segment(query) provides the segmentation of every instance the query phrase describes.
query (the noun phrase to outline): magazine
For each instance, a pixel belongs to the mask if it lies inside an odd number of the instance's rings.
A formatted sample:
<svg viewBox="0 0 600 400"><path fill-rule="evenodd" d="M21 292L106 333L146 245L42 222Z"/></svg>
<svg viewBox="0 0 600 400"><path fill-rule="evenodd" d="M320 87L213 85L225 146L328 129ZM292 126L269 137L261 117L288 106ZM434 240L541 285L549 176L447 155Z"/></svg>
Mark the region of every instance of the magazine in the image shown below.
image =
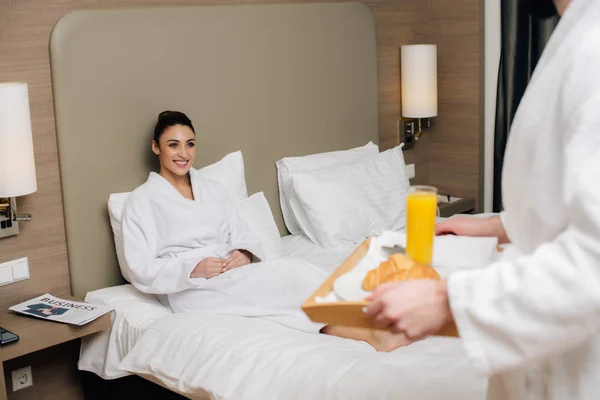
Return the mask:
<svg viewBox="0 0 600 400"><path fill-rule="evenodd" d="M48 294L45 294L38 297L16 305L9 308L11 310L18 313L43 319L64 323L72 324L82 326L96 319L106 313L113 309L106 305L100 305L61 299Z"/></svg>

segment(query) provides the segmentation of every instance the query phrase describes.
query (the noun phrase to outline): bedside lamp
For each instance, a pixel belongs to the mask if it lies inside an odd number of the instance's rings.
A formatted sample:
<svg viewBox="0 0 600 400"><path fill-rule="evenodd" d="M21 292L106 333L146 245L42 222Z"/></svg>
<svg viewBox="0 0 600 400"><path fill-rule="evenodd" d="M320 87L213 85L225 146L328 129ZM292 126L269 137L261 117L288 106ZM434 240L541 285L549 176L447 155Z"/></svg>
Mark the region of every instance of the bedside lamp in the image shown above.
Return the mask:
<svg viewBox="0 0 600 400"><path fill-rule="evenodd" d="M401 75L402 99L402 140L405 144L404 148L408 149L413 147L415 142L420 137L424 125L427 129L431 123L430 118L438 115L437 66L437 45L407 45L401 47Z"/></svg>
<svg viewBox="0 0 600 400"><path fill-rule="evenodd" d="M36 191L37 187L32 138L30 113L28 93L28 85L24 83L0 83L0 238L18 234L18 221L30 221L31 214L17 214L15 197L29 194Z"/></svg>

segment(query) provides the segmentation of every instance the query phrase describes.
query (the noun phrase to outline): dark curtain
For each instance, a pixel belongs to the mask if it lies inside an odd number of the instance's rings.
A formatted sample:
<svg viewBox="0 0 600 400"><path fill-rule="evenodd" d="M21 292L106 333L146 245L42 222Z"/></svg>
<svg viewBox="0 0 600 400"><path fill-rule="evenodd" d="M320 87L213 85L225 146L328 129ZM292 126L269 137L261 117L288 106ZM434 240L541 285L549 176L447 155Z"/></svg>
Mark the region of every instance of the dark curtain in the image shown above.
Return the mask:
<svg viewBox="0 0 600 400"><path fill-rule="evenodd" d="M501 44L501 56L498 79L497 102L494 147L494 179L493 208L496 213L502 210L501 178L505 149L512 120L534 69L551 34L560 18L539 19L530 15L529 2L524 0L501 0L502 23Z"/></svg>

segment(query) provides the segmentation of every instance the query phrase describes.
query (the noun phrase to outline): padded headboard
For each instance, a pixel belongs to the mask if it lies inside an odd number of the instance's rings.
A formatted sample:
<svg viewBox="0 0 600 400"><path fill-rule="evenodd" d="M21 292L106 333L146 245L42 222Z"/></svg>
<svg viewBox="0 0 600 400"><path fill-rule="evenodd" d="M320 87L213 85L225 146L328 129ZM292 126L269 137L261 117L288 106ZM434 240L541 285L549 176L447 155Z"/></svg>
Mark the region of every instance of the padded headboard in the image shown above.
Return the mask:
<svg viewBox="0 0 600 400"><path fill-rule="evenodd" d="M184 111L192 120L197 132L197 168L214 162L229 152L243 150L249 194L264 190L282 235L286 232L280 211L275 162L280 158L355 147L378 139L377 58L374 19L369 9L361 3L164 7L79 11L64 16L56 25L51 35L50 50L62 188L73 295L82 296L88 291L121 283L107 211L109 193L130 191L145 181L150 170L156 169L156 162L150 150L151 134L158 113L167 109Z"/></svg>

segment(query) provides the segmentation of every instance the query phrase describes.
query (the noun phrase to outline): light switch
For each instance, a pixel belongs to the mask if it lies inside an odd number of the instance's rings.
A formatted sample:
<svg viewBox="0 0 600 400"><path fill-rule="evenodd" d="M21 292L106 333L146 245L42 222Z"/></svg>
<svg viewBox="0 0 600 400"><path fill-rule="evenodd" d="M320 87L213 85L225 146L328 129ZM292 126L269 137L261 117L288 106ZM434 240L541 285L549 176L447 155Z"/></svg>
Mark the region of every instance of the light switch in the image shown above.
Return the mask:
<svg viewBox="0 0 600 400"><path fill-rule="evenodd" d="M13 272L13 279L16 280L20 280L27 279L30 277L29 272L28 262L27 258L24 258L13 263L13 268L12 266Z"/></svg>
<svg viewBox="0 0 600 400"><path fill-rule="evenodd" d="M406 165L406 169L407 175L409 180L415 178L415 164L408 164L410 165Z"/></svg>
<svg viewBox="0 0 600 400"><path fill-rule="evenodd" d="M0 285L5 285L3 284L11 283L13 280L13 273L11 265L9 265L3 264L0 268Z"/></svg>
<svg viewBox="0 0 600 400"><path fill-rule="evenodd" d="M12 283L18 281L30 278L28 262L28 257L6 262L0 264L0 285L4 285Z"/></svg>

